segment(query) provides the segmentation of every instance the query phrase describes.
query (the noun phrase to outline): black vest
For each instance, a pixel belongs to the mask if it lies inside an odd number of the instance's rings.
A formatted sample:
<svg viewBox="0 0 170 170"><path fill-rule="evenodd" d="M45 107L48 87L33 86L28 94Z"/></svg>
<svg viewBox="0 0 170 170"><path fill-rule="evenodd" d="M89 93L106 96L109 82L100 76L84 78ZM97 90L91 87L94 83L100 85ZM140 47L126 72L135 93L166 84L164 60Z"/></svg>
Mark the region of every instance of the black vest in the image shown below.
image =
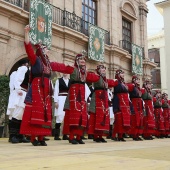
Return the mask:
<svg viewBox="0 0 170 170"><path fill-rule="evenodd" d="M134 87L133 91L129 92L130 96L130 98L141 98L141 94L142 95L138 88L136 87Z"/></svg>
<svg viewBox="0 0 170 170"><path fill-rule="evenodd" d="M26 90L28 87L29 79L30 71L28 69L26 73L25 72L25 77L21 85L21 87L25 88Z"/></svg>
<svg viewBox="0 0 170 170"><path fill-rule="evenodd" d="M64 80L62 79L64 78L59 78L59 93L66 92L68 93L68 91L70 87L70 79L68 82L68 86L66 85Z"/></svg>

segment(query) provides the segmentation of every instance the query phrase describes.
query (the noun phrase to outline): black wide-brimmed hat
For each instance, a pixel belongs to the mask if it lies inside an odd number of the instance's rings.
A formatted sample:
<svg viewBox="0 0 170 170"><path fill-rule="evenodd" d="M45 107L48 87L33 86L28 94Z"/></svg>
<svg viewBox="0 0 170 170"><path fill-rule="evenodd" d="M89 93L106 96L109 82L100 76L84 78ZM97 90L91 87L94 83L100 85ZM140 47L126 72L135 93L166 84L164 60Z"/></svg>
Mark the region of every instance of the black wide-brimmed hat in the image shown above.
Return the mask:
<svg viewBox="0 0 170 170"><path fill-rule="evenodd" d="M29 60L27 59L22 59L18 61L19 66L22 66L24 64L29 63Z"/></svg>

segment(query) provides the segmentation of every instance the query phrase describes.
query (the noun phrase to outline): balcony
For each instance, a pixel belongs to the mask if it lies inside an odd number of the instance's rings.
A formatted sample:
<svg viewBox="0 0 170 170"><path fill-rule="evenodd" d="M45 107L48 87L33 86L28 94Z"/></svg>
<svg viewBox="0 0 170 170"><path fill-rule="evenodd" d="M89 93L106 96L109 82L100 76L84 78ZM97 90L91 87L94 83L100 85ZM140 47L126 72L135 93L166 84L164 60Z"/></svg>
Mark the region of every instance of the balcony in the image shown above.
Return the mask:
<svg viewBox="0 0 170 170"><path fill-rule="evenodd" d="M119 43L119 47L120 47L125 50L129 52L129 54L132 54L132 43L128 41L124 40L120 40Z"/></svg>
<svg viewBox="0 0 170 170"><path fill-rule="evenodd" d="M161 83L153 83L152 88L155 89L161 89Z"/></svg>
<svg viewBox="0 0 170 170"><path fill-rule="evenodd" d="M129 52L129 54L133 55L132 54L132 43L126 40L120 40L119 43L119 47ZM143 48L143 59L145 59L144 48L145 47L141 47Z"/></svg>
<svg viewBox="0 0 170 170"><path fill-rule="evenodd" d="M3 0L17 6L22 8L23 6L23 0Z"/></svg>
<svg viewBox="0 0 170 170"><path fill-rule="evenodd" d="M52 5L53 9L53 22L59 25L68 27L74 30L84 34L87 36L89 36L88 27L86 25L90 23L84 20L80 17L75 14L74 12L72 13L69 12L65 10L61 10L60 8L53 6ZM5 1L12 4L17 6L27 11L29 11L28 4L28 0L3 0ZM106 34L105 35L105 44L111 45L110 44L110 32L106 30L105 29Z"/></svg>

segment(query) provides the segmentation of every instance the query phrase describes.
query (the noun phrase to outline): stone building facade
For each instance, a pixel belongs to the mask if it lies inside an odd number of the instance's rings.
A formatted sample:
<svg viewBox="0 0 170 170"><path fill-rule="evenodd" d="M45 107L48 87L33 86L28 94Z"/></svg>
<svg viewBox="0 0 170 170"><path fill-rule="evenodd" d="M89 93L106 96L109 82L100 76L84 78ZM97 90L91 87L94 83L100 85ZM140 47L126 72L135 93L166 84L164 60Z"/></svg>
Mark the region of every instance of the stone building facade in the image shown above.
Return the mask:
<svg viewBox="0 0 170 170"><path fill-rule="evenodd" d="M106 30L105 41L105 59L104 63L107 68L107 76L110 78L114 78L115 71L119 68L124 69L126 76L126 81L131 81L132 71L131 43L133 43L144 48L144 53L143 67L144 73L143 78L151 77L151 71L156 65L148 59L147 37L146 22L148 10L146 4L146 0L51 0L49 1L53 6L52 45L49 56L51 61L55 61L73 64L76 53L81 53L82 49L88 50L88 33L87 24L90 22L105 30ZM16 67L19 60L27 57L25 51L23 43L24 39L24 28L29 22L29 0L0 0L0 71L0 75L9 75ZM99 63L91 60L87 60L87 69L94 70Z"/></svg>

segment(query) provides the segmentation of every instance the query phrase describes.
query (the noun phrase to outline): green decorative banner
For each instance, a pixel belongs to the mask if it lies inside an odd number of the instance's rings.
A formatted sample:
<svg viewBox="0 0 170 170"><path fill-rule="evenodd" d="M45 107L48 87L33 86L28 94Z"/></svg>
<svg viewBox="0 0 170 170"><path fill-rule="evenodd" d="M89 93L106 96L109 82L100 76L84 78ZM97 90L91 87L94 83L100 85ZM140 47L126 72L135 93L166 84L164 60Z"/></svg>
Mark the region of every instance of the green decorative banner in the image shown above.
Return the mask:
<svg viewBox="0 0 170 170"><path fill-rule="evenodd" d="M88 53L88 57L93 60L103 62L104 60L105 44L104 40L105 36L105 31L93 25L89 24L89 36Z"/></svg>
<svg viewBox="0 0 170 170"><path fill-rule="evenodd" d="M43 43L44 44L50 49L51 45L52 31L52 6L48 3L43 0L30 0L30 19L29 23L31 28L30 35L30 39L31 43L35 44L39 43Z"/></svg>
<svg viewBox="0 0 170 170"><path fill-rule="evenodd" d="M143 48L134 44L132 44L132 73L140 75L143 75Z"/></svg>

